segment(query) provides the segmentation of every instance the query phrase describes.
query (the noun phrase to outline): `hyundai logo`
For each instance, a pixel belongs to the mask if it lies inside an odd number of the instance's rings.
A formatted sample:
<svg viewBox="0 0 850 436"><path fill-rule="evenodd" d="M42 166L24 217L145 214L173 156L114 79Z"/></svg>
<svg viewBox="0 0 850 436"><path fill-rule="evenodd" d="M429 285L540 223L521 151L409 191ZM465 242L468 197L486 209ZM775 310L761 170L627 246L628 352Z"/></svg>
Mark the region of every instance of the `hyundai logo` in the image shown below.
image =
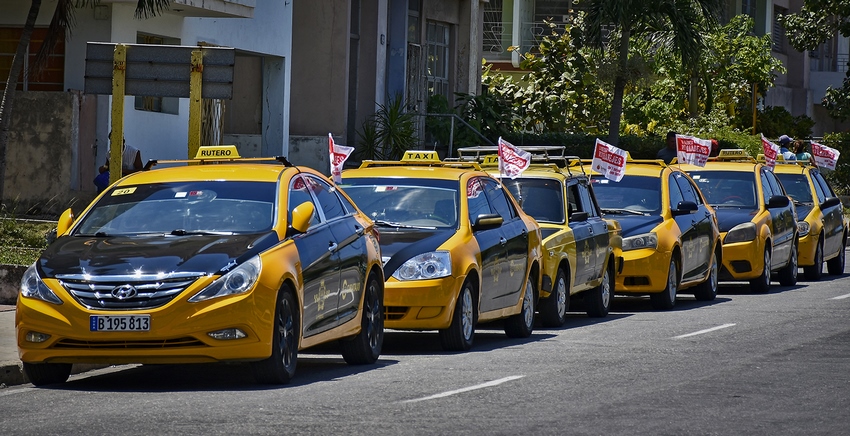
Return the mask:
<svg viewBox="0 0 850 436"><path fill-rule="evenodd" d="M132 298L137 295L137 291L135 287L129 284L125 284L112 289L111 294L113 297L119 300L124 300Z"/></svg>

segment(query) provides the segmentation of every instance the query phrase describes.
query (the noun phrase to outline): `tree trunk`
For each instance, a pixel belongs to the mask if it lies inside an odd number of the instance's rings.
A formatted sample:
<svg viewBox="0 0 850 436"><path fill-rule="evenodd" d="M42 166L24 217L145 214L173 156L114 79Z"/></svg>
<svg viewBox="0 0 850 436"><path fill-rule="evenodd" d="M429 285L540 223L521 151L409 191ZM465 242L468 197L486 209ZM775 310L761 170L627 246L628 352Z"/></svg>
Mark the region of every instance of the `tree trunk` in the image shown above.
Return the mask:
<svg viewBox="0 0 850 436"><path fill-rule="evenodd" d="M41 5L41 0L32 0L25 26L23 28L21 38L18 44L6 84L2 99L0 102L0 204L2 204L5 192L5 185L6 159L8 144L8 134L13 104L15 96L18 78L22 71L24 62L28 53L28 48L35 24Z"/></svg>
<svg viewBox="0 0 850 436"><path fill-rule="evenodd" d="M628 57L630 29L623 29L621 36L618 59L618 65L615 78L614 90L609 128L608 144L617 146L619 142L619 134L620 124L623 108L624 91L626 83L626 72L628 65Z"/></svg>
<svg viewBox="0 0 850 436"><path fill-rule="evenodd" d="M689 118L695 118L698 116L699 92L699 79L695 71L691 73L689 92Z"/></svg>

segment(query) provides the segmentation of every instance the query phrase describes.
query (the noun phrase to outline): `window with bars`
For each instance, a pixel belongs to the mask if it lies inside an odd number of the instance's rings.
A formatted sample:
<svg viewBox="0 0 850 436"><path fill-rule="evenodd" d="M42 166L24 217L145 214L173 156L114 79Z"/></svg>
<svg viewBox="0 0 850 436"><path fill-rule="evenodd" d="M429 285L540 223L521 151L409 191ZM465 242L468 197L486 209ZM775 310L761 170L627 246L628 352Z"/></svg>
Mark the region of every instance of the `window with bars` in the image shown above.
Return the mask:
<svg viewBox="0 0 850 436"><path fill-rule="evenodd" d="M448 25L430 21L426 25L426 88L429 96L438 95L443 95L448 101L452 101L451 96L449 79L450 47L450 29Z"/></svg>
<svg viewBox="0 0 850 436"><path fill-rule="evenodd" d="M174 114L178 114L179 103L179 99L174 97L135 96L134 101L134 107L136 110ZM147 34L137 33L137 44L143 44L166 45L180 45L180 40L177 38L172 38Z"/></svg>
<svg viewBox="0 0 850 436"><path fill-rule="evenodd" d="M787 9L782 7L774 6L774 9L772 25L772 42L773 44L772 49L777 52L784 53L786 52L786 39L785 30L778 20L779 15L784 15L788 13Z"/></svg>
<svg viewBox="0 0 850 436"><path fill-rule="evenodd" d="M64 36L60 36L55 46L49 55L45 63L38 70L26 75L19 76L17 89L23 91L64 91L64 71L65 41ZM22 33L23 29L19 28L0 27L0 79L0 90L4 89ZM47 28L37 28L33 30L28 50L28 55L24 60L23 72L29 71L34 65L39 51L47 34Z"/></svg>

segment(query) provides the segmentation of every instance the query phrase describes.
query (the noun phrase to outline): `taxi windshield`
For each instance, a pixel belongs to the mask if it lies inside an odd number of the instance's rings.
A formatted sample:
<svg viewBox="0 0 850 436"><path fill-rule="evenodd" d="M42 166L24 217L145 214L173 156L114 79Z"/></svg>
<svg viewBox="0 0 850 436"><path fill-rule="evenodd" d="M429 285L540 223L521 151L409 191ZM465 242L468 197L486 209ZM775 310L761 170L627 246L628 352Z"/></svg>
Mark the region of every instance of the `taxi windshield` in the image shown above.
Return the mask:
<svg viewBox="0 0 850 436"><path fill-rule="evenodd" d="M363 212L380 225L420 228L458 227L458 181L423 179L345 178L341 186Z"/></svg>
<svg viewBox="0 0 850 436"><path fill-rule="evenodd" d="M660 178L656 177L625 175L621 181L617 182L598 176L592 176L592 184L599 206L603 213L608 214L660 215L661 193Z"/></svg>
<svg viewBox="0 0 850 436"><path fill-rule="evenodd" d="M710 205L717 207L746 208L756 208L756 177L753 172L735 171L694 171L689 173Z"/></svg>
<svg viewBox="0 0 850 436"><path fill-rule="evenodd" d="M520 204L523 210L536 220L541 222L564 223L564 209L563 190L560 181L556 179L530 178L518 178L513 180L504 178L502 182Z"/></svg>
<svg viewBox="0 0 850 436"><path fill-rule="evenodd" d="M792 199L798 203L813 203L813 198L808 179L805 174L790 174L776 173L787 193Z"/></svg>
<svg viewBox="0 0 850 436"><path fill-rule="evenodd" d="M195 181L162 183L133 186L121 186L108 191L82 219L74 234L79 235L109 236L151 234L169 234L173 235L257 233L270 230L274 221L276 183L267 182Z"/></svg>

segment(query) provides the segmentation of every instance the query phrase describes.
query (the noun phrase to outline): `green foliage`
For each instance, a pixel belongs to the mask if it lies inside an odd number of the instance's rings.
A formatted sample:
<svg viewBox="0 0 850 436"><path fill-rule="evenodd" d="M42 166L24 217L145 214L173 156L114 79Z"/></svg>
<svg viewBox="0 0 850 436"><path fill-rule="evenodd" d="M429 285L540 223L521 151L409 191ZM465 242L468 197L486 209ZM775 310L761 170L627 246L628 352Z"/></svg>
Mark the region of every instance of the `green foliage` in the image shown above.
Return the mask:
<svg viewBox="0 0 850 436"><path fill-rule="evenodd" d="M850 68L843 82L842 87L837 89L830 87L827 88L825 95L822 100L823 107L827 109L830 116L840 121L844 121L850 118Z"/></svg>
<svg viewBox="0 0 850 436"><path fill-rule="evenodd" d="M48 232L56 227L56 223L48 221L38 221L20 220L8 216L0 218L0 264L29 265L35 261L47 245L45 236Z"/></svg>
<svg viewBox="0 0 850 436"><path fill-rule="evenodd" d="M761 133L768 138L776 138L784 134L796 139L807 138L811 136L813 127L815 123L811 118L805 115L793 116L784 107L768 107L763 111L759 112L757 118L757 133Z"/></svg>
<svg viewBox="0 0 850 436"><path fill-rule="evenodd" d="M405 106L400 96L396 96L389 103L379 105L378 111L365 122L357 133L358 139L358 145L357 156L362 160L368 159L381 160L398 160L408 150L415 147L416 137L415 114L403 111Z"/></svg>
<svg viewBox="0 0 850 436"><path fill-rule="evenodd" d="M850 132L836 133L824 135L823 139L820 143L836 149L841 153L835 171L823 171L824 175L834 189L841 195L850 195Z"/></svg>
<svg viewBox="0 0 850 436"><path fill-rule="evenodd" d="M837 31L845 37L850 36L850 4L845 0L806 0L798 13L777 16L778 20L785 27L788 40L798 51L813 50L821 43L833 37Z"/></svg>

